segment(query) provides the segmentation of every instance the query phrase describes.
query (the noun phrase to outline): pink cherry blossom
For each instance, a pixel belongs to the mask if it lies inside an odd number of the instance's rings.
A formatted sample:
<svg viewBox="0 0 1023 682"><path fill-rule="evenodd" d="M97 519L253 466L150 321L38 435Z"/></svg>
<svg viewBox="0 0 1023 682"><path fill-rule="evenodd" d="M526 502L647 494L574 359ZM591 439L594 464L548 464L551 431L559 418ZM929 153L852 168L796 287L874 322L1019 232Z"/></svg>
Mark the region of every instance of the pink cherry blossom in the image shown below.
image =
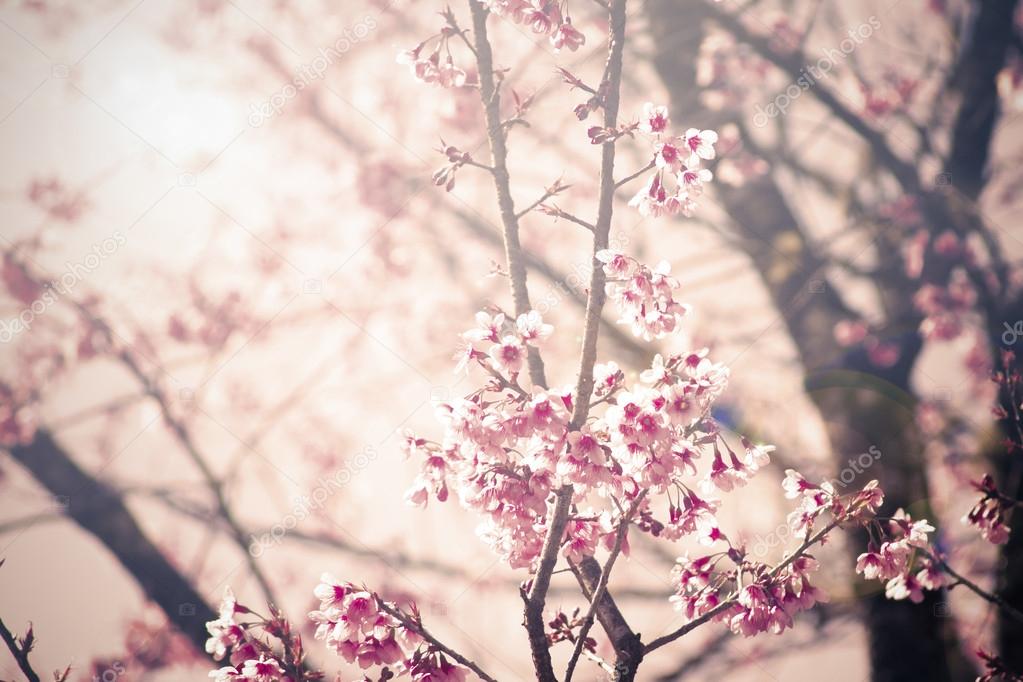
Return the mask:
<svg viewBox="0 0 1023 682"><path fill-rule="evenodd" d="M525 342L535 346L540 346L553 332L553 326L549 324L545 324L542 319L540 313L534 310L519 316L516 321L516 325L519 336Z"/></svg>
<svg viewBox="0 0 1023 682"><path fill-rule="evenodd" d="M508 376L517 374L523 367L526 355L526 349L519 337L509 335L502 338L500 342L491 346L488 353L495 369Z"/></svg>
<svg viewBox="0 0 1023 682"><path fill-rule="evenodd" d="M685 133L683 137L685 149L686 147L691 155L687 165L694 166L698 164L701 159L706 160L714 159L716 155L713 145L717 142L718 136L716 132L712 130L699 130L695 128L689 128Z"/></svg>
<svg viewBox="0 0 1023 682"><path fill-rule="evenodd" d="M654 147L656 167L677 174L682 170L684 162L683 154L689 154L683 146L681 140L668 140L657 142Z"/></svg>
<svg viewBox="0 0 1023 682"><path fill-rule="evenodd" d="M257 660L250 659L245 662L241 672L241 678L253 682L276 682L281 679L285 671L275 659L269 658L264 655Z"/></svg>
<svg viewBox="0 0 1023 682"><path fill-rule="evenodd" d="M647 103L638 122L631 127L655 136L652 149L653 157L650 166L655 169L643 186L630 200L629 205L636 208L642 215L654 217L682 214L689 217L696 208L695 198L702 193L703 185L713 179L710 169L700 168L701 161L715 158L713 144L718 140L715 131L691 129L682 137L674 137L667 134L669 120L666 108Z"/></svg>
<svg viewBox="0 0 1023 682"><path fill-rule="evenodd" d="M989 474L985 474L980 481L973 483L974 488L983 493L983 497L972 507L962 519L963 523L970 525L979 530L985 539L993 544L1005 544L1009 538L1009 526L1005 523L1008 515L1014 506L1013 501L998 490L993 479Z"/></svg>
<svg viewBox="0 0 1023 682"><path fill-rule="evenodd" d="M554 32L551 36L550 41L556 51L566 48L571 51L575 51L585 43L585 36L573 26L569 20L565 20Z"/></svg>
<svg viewBox="0 0 1023 682"><path fill-rule="evenodd" d="M678 281L670 276L670 266L663 260L653 271L635 261L628 262L622 254L609 250L603 250L597 254L598 260L604 263L604 270L609 279L606 288L608 296L618 304L621 315L620 323L629 324L634 334L648 340L662 337L676 331L681 319L688 311L687 307L674 300L673 294L679 287ZM616 279L615 274L629 273L624 281Z"/></svg>
<svg viewBox="0 0 1023 682"><path fill-rule="evenodd" d="M913 575L905 574L900 574L890 579L885 586L885 594L887 598L894 600L910 599L913 603L920 603L923 599L923 587Z"/></svg>
<svg viewBox="0 0 1023 682"><path fill-rule="evenodd" d="M667 107L648 102L644 104L643 111L639 123L639 129L649 134L659 134L666 131L670 123L669 114Z"/></svg>

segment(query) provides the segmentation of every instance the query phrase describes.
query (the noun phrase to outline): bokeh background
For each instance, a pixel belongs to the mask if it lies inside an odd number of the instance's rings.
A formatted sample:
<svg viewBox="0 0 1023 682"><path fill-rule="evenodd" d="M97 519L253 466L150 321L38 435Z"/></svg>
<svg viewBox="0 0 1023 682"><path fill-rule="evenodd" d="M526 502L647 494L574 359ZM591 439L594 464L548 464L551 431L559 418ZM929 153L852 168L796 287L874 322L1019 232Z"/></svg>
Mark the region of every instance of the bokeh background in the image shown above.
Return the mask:
<svg viewBox="0 0 1023 682"><path fill-rule="evenodd" d="M475 538L475 519L452 504L413 509L402 500L419 467L397 449L402 428L437 436L431 405L473 389L452 369L457 336L486 303L508 304L493 187L483 174L464 168L450 193L430 184L442 141L487 158L478 93L471 88L441 89L416 83L394 56L437 30L442 5L428 0L267 2L251 0L24 0L0 4L0 200L2 207L0 542L0 616L14 630L35 624L37 669L73 667L72 679L203 680L210 665L189 641L228 584L251 606L271 598L302 623L321 571L417 600L431 628L504 680L531 677L515 575ZM824 477L836 477L871 446L881 453L855 479L881 478L892 501L936 519L962 570L985 584L1003 583L1016 553L999 553L958 523L974 501L966 481L993 466L1002 472L989 371L998 343L1023 337L1018 305L1023 74L1018 3L1004 0L728 0L720 2L630 1L623 116L635 119L646 101L669 104L675 129L714 127L720 134L714 181L692 218L643 218L626 204L639 183L623 188L612 231L628 252L645 261L669 260L693 309L683 337L646 345L608 317L599 352L634 376L657 353L705 346L733 372L721 419L730 427L778 446L776 465L727 504L727 523L766 556L781 556L786 505L777 490L787 464ZM855 546L822 549L822 584L833 597L785 636L742 640L712 624L651 656L640 678L755 680L870 680L871 662L901 648L923 679L973 679L973 647L1006 637L988 604L955 591L916 607L883 605L876 593L851 578ZM509 69L505 88L536 97L527 120L512 133L510 162L516 203L526 207L559 177L572 186L558 204L586 215L595 203L598 153L571 109L583 100L555 75L559 65L594 83L604 67L606 26L599 3L573 1L573 21L588 39L580 51L556 54L546 38L501 18L490 19L498 64ZM522 221L533 303L558 330L545 354L553 384L572 382L589 261L586 232L534 212ZM652 638L682 623L668 602L672 558L686 549L637 543L611 584L637 631ZM195 589L196 601L158 603L166 569ZM647 146L624 139L618 160L623 175L646 164ZM556 576L551 605L581 605L570 576ZM352 675L309 638L314 662ZM919 292L926 284L949 294L929 309ZM2 652L0 676L18 678L14 660ZM965 280L996 293L959 296ZM948 232L955 247L934 246Z"/></svg>

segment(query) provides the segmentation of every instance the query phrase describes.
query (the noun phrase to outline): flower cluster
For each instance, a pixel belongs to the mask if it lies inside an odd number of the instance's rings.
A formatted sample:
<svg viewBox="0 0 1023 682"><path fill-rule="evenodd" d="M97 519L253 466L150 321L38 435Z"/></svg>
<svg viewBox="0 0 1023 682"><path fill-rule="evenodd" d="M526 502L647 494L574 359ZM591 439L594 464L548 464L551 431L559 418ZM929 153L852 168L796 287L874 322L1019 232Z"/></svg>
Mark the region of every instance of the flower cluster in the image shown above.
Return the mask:
<svg viewBox="0 0 1023 682"><path fill-rule="evenodd" d="M900 508L893 516L885 521L879 520L868 526L872 536L866 552L858 557L855 570L868 580L885 581L885 594L889 599L900 600L908 598L917 603L923 600L923 591L940 589L945 583L945 574L929 547L928 534L935 529L925 520L914 520Z"/></svg>
<svg viewBox="0 0 1023 682"><path fill-rule="evenodd" d="M563 0L484 0L484 5L495 14L509 19L517 23L529 26L536 34L547 35L556 52L566 48L571 51L575 51L585 43L585 36L573 26L567 10L567 3Z"/></svg>
<svg viewBox="0 0 1023 682"><path fill-rule="evenodd" d="M415 505L425 505L431 497L444 502L454 489L462 505L477 512L482 520L478 534L513 568L535 569L548 521L550 492L565 485L573 485L575 510L567 522L561 544L562 554L573 562L594 554L599 546L611 547L630 501L634 520L641 531L673 539L698 533L712 544L720 535L714 515L719 503L710 496L744 485L768 460L771 447L755 445L743 438L739 455L723 437L709 410L727 386L728 369L708 359L706 350L655 357L650 368L641 373L639 385L627 386L623 372L613 363L595 366L591 417L577 428L570 426L575 399L569 389L524 388L519 381L529 348L544 341L553 331L535 311L512 320L500 312L479 312L476 327L464 333L458 369L476 365L487 373L488 383L464 398L439 404L437 412L445 427L443 440L435 442L406 433L405 453L422 457L422 470L406 498ZM635 301L647 330L668 332L676 327L657 320L662 316L680 315L684 308L669 298L676 285L660 268L656 274L630 258L605 254L605 266L613 273L626 274L647 302ZM697 462L704 451L714 455L702 476L698 476ZM592 493L608 502L594 510ZM646 494L665 495L654 503ZM621 549L628 553L627 535Z"/></svg>
<svg viewBox="0 0 1023 682"><path fill-rule="evenodd" d="M991 475L985 474L980 481L974 482L973 486L984 495L962 519L963 523L976 527L985 539L994 544L1003 544L1008 541L1010 528L1005 523L1008 515L1015 505L1014 501L1002 494L998 489Z"/></svg>
<svg viewBox="0 0 1023 682"><path fill-rule="evenodd" d="M316 625L315 638L323 641L348 663L358 665L360 669L379 668L380 681L406 675L414 682L466 682L468 671L450 660L438 647L422 636L421 618L413 603L409 615L375 593L325 574L313 592L320 601L319 608L309 613L309 618ZM206 623L210 636L205 649L218 662L228 656L228 664L208 673L217 682L311 682L322 678L323 674L307 669L300 635L293 634L291 624L271 605L271 618L263 618L238 603L228 587L221 605L218 619ZM277 639L276 649L271 643Z"/></svg>
<svg viewBox="0 0 1023 682"><path fill-rule="evenodd" d="M795 615L827 600L827 596L809 583L809 574L817 569L817 562L809 556L799 557L778 571L774 571L764 564L744 560L736 549L690 559L687 555L678 559L672 577L677 592L670 600L691 620L714 611L714 619L726 624L734 633L749 637L764 632L779 634L793 625ZM741 573L747 582L725 602L728 590L736 586L736 579ZM728 556L738 563L733 570L719 570L719 563Z"/></svg>
<svg viewBox="0 0 1023 682"><path fill-rule="evenodd" d="M569 391L527 391L519 385L519 375L525 364L529 347L541 344L553 331L534 310L512 321L501 312L476 314L477 326L462 335L464 346L459 353L459 370L471 363L483 368L490 377L491 383L465 398L439 404L437 412L446 429L443 442L435 443L407 434L404 448L407 455L423 455L423 469L406 498L413 504L424 506L432 496L442 502L448 498L449 485L454 485L464 506L477 510L485 518L478 533L515 568L531 566L539 553L542 542L542 524L546 516L546 496L552 491L557 460L567 446L571 400Z"/></svg>
<svg viewBox="0 0 1023 682"><path fill-rule="evenodd" d="M357 663L360 668L382 667L388 673L380 679L389 679L395 675L409 675L415 682L465 682L467 671L447 660L444 654L425 641L419 633L419 615L413 604L411 617L403 614L395 604L384 601L377 594L349 583L339 581L329 574L323 574L313 594L320 600L319 609L309 613L309 617L316 625L315 639L323 641L348 663Z"/></svg>
<svg viewBox="0 0 1023 682"><path fill-rule="evenodd" d="M817 484L811 483L795 470L787 469L783 485L786 498L799 500L797 508L789 514L788 521L790 528L797 533L808 533L821 516L827 511L834 518L845 522L862 520L876 512L883 502L883 494L876 480L871 481L851 497L838 495L833 485L827 481Z"/></svg>
<svg viewBox="0 0 1023 682"><path fill-rule="evenodd" d="M454 21L454 17L448 12L442 13L448 23L438 33L427 38L411 49L399 53L396 58L399 64L408 65L413 76L421 82L440 86L446 88L456 88L465 86L468 80L465 71L455 65L449 44L450 39L461 34Z"/></svg>
<svg viewBox="0 0 1023 682"><path fill-rule="evenodd" d="M876 367L892 367L900 360L900 349L896 343L883 340L870 329L863 320L842 320L837 322L833 330L833 335L837 343L844 347L860 346L866 352L869 359Z"/></svg>
<svg viewBox="0 0 1023 682"><path fill-rule="evenodd" d="M643 114L636 127L641 131L654 137L653 160L650 165L654 172L645 185L629 203L645 216L674 215L680 213L689 217L696 206L694 199L702 193L704 183L712 179L712 171L700 167L701 161L715 158L714 144L718 138L717 133L711 130L688 129L681 137L668 134L669 119L666 107L647 103L644 107Z"/></svg>
<svg viewBox="0 0 1023 682"><path fill-rule="evenodd" d="M419 643L418 635L404 628L395 618L380 610L378 598L375 594L348 583L339 582L329 574L322 574L320 583L314 590L314 594L320 601L319 609L309 613L309 617L316 625L315 639L323 641L348 663L357 663L363 668L396 664L404 658L404 647L415 648Z"/></svg>
<svg viewBox="0 0 1023 682"><path fill-rule="evenodd" d="M253 611L237 602L231 590L227 588L220 606L218 619L205 623L210 636L206 643L206 652L219 661L227 657L230 664L210 672L208 676L218 682L293 682L318 679L318 675L303 669L304 654L300 637L292 633L291 626L281 613L273 608L269 618L258 617ZM257 628L270 638L279 640L283 653L278 654L267 640L256 635ZM250 620L241 620L246 615L250 616Z"/></svg>
<svg viewBox="0 0 1023 682"><path fill-rule="evenodd" d="M676 331L681 320L689 311L689 307L674 300L673 294L679 287L678 281L670 275L670 265L662 260L653 270L632 258L617 251L606 249L596 254L608 279L606 286L607 295L617 304L621 315L619 322L630 325L634 334L648 341L654 338L661 338Z"/></svg>
<svg viewBox="0 0 1023 682"><path fill-rule="evenodd" d="M790 468L783 483L787 498L799 500L799 506L789 517L790 526L805 537L804 545L775 567L750 559L744 547L733 544L720 528L700 539L709 547L723 542L728 548L692 559L688 554L678 559L673 574L675 594L670 600L690 619L706 616L724 623L735 633L750 636L765 632L779 634L792 626L795 615L827 600L827 596L810 583L810 574L817 569L817 561L804 552L838 524L862 523L874 514L884 500L875 480L861 490L844 496L837 495L829 484L813 484ZM745 443L748 459L765 461L765 449ZM812 535L815 525L825 513L831 514L831 522L816 535Z"/></svg>
<svg viewBox="0 0 1023 682"><path fill-rule="evenodd" d="M492 315L482 310L476 316L477 327L464 333L462 337L464 345L456 357L459 361L455 371L461 371L465 369L470 361L487 359L484 365L491 373L502 374L513 382L524 365L528 352L528 347L540 347L553 332L553 326L544 323L539 313L535 311L519 316L513 323L501 312Z"/></svg>
<svg viewBox="0 0 1023 682"><path fill-rule="evenodd" d="M976 293L965 272L961 269L956 269L945 286L926 284L920 287L914 296L913 301L916 308L926 316L921 325L921 332L925 338L940 340L950 340L958 337L964 330L964 318L974 307L976 300Z"/></svg>

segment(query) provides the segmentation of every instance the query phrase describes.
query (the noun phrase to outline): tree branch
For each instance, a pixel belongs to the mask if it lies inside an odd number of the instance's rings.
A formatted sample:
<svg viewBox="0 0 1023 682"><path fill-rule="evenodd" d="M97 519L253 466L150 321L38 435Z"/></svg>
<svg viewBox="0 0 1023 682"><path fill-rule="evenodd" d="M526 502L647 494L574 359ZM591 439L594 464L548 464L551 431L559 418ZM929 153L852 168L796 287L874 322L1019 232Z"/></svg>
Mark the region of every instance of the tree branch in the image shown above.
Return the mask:
<svg viewBox="0 0 1023 682"><path fill-rule="evenodd" d="M579 429L587 420L593 392L593 368L596 361L597 344L603 307L606 300L606 278L601 264L596 257L597 252L608 248L616 186L614 178L616 144L612 141L602 145L597 218L594 225L592 269L586 313L579 372L575 394L576 401L570 428ZM604 80L600 89L603 94L604 128L617 129L626 27L626 0L612 0L609 5L609 51ZM605 586L604 593L598 600L597 615L616 652L615 676L618 681L632 681L643 656L641 640L631 629ZM571 567L582 588L596 596L602 571L595 558L588 557Z"/></svg>
<svg viewBox="0 0 1023 682"><path fill-rule="evenodd" d="M204 622L217 619L217 614L204 598L152 542L139 526L121 497L114 490L81 469L47 431L40 429L30 443L9 448L10 455L29 471L38 482L53 495L67 500L67 515L81 527L100 540L135 579L147 597L161 608L169 620L202 652L207 638Z"/></svg>
<svg viewBox="0 0 1023 682"><path fill-rule="evenodd" d="M506 133L503 128L500 113L500 94L495 82L492 49L488 38L486 22L489 12L478 0L469 0L473 23L474 42L480 83L480 90L492 160L491 165L502 224L506 259L510 275L511 291L516 316L531 310L527 285L527 274L519 237L519 225L510 188L510 180L507 165ZM530 345L527 356L530 378L534 386L547 387L543 362L537 350Z"/></svg>
<svg viewBox="0 0 1023 682"><path fill-rule="evenodd" d="M589 632L593 624L597 606L604 597L611 572L618 556L627 533L629 524L635 511L648 492L644 489L631 505L626 515L622 519L616 532L615 541L608 558L601 572L600 578L594 592L565 674L565 682L570 682L575 668Z"/></svg>
<svg viewBox="0 0 1023 682"><path fill-rule="evenodd" d="M593 375L601 315L606 298L605 287L606 277L595 253L608 248L615 190L614 167L616 149L615 141L603 143L599 183L598 212L594 227L592 269L586 313L579 374L575 394L576 403L571 425L575 429L580 428L587 420L593 387ZM604 128L616 129L619 107L626 18L626 0L613 0L610 7L609 54L606 69L606 86L601 88L604 94Z"/></svg>
<svg viewBox="0 0 1023 682"><path fill-rule="evenodd" d="M30 682L40 682L40 678L31 665L28 659L28 655L31 648L31 624L29 628L29 633L19 646L18 639L6 626L0 619L0 636L7 646L22 672Z"/></svg>
<svg viewBox="0 0 1023 682"><path fill-rule="evenodd" d="M378 600L380 609L400 621L407 627L411 629L439 650L443 652L459 663L468 668L486 682L497 682L497 680L482 670L476 663L444 644L425 629L421 623L406 614L399 609L391 607L382 600Z"/></svg>
<svg viewBox="0 0 1023 682"><path fill-rule="evenodd" d="M1023 612L1021 612L1004 599L997 594L989 592L985 590L975 583L957 572L943 559L931 553L932 552L924 552L944 571L957 580L954 584L948 585L950 589L957 584L962 584L978 596L999 607L1007 614L1019 622L1023 624Z"/></svg>

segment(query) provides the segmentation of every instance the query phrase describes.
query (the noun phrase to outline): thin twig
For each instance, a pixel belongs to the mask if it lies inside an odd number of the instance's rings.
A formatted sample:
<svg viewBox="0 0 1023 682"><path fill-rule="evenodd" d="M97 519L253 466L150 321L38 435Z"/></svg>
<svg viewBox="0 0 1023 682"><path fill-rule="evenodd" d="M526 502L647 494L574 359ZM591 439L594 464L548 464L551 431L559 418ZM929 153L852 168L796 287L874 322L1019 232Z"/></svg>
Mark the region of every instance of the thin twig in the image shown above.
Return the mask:
<svg viewBox="0 0 1023 682"><path fill-rule="evenodd" d="M572 428L580 428L587 418L593 386L593 369L596 359L596 351L601 313L606 299L604 271L596 257L596 253L608 247L615 189L614 173L615 153L615 141L610 141L602 145L597 218L594 225L593 254L593 270L590 283L579 372L575 395L576 405L572 421ZM611 6L610 15L609 56L606 69L607 75L604 108L604 128L615 129L617 125L625 34L625 10L626 0L614 0Z"/></svg>
<svg viewBox="0 0 1023 682"><path fill-rule="evenodd" d="M655 167L656 163L652 161L645 166L645 167L621 180L617 181L615 184L615 188L619 188L647 172Z"/></svg>
<svg viewBox="0 0 1023 682"><path fill-rule="evenodd" d="M598 208L593 233L592 265L578 377L575 392L576 402L570 426L574 429L582 428L588 418L593 389L593 369L595 364L602 311L606 300L605 274L596 253L608 248L616 188L614 174L616 149L615 140L602 144L599 180ZM599 91L603 94L603 126L610 130L617 129L626 28L626 0L613 0L609 4L608 57ZM597 603L596 613L616 652L616 680L632 681L644 653L639 637L634 633L606 588ZM601 568L591 556L572 566L582 587L589 582L599 583ZM590 594L596 595L597 590L595 586Z"/></svg>
<svg viewBox="0 0 1023 682"><path fill-rule="evenodd" d="M580 225L592 233L596 229L594 225L586 221L571 214L558 209L559 212L557 213L556 218L563 218L573 223Z"/></svg>
<svg viewBox="0 0 1023 682"><path fill-rule="evenodd" d="M957 572L943 559L935 555L928 551L924 550L924 553L942 569L957 581L948 587L953 587L957 584L962 584L977 595L1002 609L1013 618L1022 623L1023 623L1023 613L1014 607L1004 599L998 595L985 590L972 581Z"/></svg>
<svg viewBox="0 0 1023 682"><path fill-rule="evenodd" d="M556 195L559 192L554 192L549 190L545 190L544 194L526 208L520 211L515 215L516 219L520 219L524 216L532 211L548 199ZM559 190L565 188L560 188Z"/></svg>
<svg viewBox="0 0 1023 682"><path fill-rule="evenodd" d="M527 313L531 308L527 286L527 275L519 237L519 227L510 187L510 179L507 166L507 155L506 132L503 128L500 110L500 95L495 81L492 49L488 37L486 22L489 12L478 0L469 0L473 23L473 34L481 94L492 161L492 171L501 217L506 258L510 277L511 291L516 315ZM533 384L540 387L547 387L543 362L537 350L530 345L527 352L527 359L530 377Z"/></svg>
<svg viewBox="0 0 1023 682"><path fill-rule="evenodd" d="M31 646L30 642L27 647L24 644L25 640L22 640L22 646L19 646L17 638L5 625L0 619L0 636L6 644L21 670L29 682L40 682L40 678L31 666L28 657Z"/></svg>
<svg viewBox="0 0 1023 682"><path fill-rule="evenodd" d="M380 609L400 621L407 627L411 629L436 648L446 654L459 663L468 668L486 682L497 682L497 680L482 670L478 664L444 644L425 629L422 624L400 610L390 606L382 600L378 600Z"/></svg>
<svg viewBox="0 0 1023 682"><path fill-rule="evenodd" d="M464 161L464 165L475 167L486 171L489 173L493 173L495 169L491 166L477 162L472 160Z"/></svg>

